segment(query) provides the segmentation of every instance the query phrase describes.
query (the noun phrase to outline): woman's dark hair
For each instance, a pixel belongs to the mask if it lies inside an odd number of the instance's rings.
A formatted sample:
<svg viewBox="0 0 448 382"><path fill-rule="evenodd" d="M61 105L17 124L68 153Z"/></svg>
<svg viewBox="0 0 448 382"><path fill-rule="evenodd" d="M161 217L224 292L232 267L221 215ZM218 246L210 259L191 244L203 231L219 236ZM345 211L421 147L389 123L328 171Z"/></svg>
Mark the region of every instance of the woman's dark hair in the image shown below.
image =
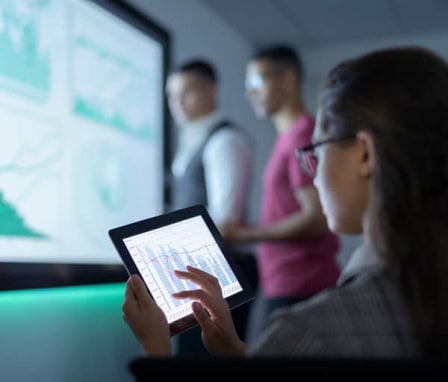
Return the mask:
<svg viewBox="0 0 448 382"><path fill-rule="evenodd" d="M400 47L376 51L342 63L330 72L319 99L323 130L331 136L342 136L362 130L370 132L373 137L375 149L375 170L373 181L375 192L374 206L376 219L374 225L376 234L374 245L378 252L398 275L402 292L412 315L418 339L426 356L433 358L448 358L448 352L448 134L448 67L446 62L433 52L417 47Z"/></svg>

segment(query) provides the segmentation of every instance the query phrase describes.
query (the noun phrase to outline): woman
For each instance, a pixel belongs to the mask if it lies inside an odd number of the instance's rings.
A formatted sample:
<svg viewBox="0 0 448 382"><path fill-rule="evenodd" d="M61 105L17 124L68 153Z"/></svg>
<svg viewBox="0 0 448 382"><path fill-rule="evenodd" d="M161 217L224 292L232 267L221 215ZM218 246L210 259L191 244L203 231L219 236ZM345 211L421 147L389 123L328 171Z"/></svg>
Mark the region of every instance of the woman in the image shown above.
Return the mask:
<svg viewBox="0 0 448 382"><path fill-rule="evenodd" d="M177 274L198 284L200 290L177 293L177 298L193 298L193 311L202 329L202 340L212 354L293 357L298 356L368 358L448 358L448 284L447 280L448 174L448 67L446 62L430 51L419 48L408 47L380 50L343 62L330 72L320 95L317 122L312 145L297 150L298 157L306 170L316 176L314 180L330 229L341 234L364 234L365 244L353 254L336 287L323 292L310 300L276 312L257 342L248 347L238 338L231 320L231 316L217 280L199 269L190 268ZM171 355L171 346L165 317L149 296L141 280L133 275L128 281L123 309L124 317L149 355Z"/></svg>

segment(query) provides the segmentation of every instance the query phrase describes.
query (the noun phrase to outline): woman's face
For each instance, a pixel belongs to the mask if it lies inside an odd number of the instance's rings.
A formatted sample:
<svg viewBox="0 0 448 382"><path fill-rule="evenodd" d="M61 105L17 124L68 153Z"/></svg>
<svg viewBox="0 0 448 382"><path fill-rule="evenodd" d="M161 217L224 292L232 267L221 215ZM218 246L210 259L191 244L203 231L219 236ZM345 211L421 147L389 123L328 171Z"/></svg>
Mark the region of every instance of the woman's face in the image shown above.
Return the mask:
<svg viewBox="0 0 448 382"><path fill-rule="evenodd" d="M370 189L370 176L365 176L366 155L365 146L361 139L355 138L349 141L328 143L315 148L315 154L318 160L317 170L314 184L318 191L323 210L328 222L329 228L334 232L342 234L362 234L363 221L367 211ZM313 144L332 137L329 133L324 133L321 128L322 112L319 108L317 115L315 130L313 136Z"/></svg>

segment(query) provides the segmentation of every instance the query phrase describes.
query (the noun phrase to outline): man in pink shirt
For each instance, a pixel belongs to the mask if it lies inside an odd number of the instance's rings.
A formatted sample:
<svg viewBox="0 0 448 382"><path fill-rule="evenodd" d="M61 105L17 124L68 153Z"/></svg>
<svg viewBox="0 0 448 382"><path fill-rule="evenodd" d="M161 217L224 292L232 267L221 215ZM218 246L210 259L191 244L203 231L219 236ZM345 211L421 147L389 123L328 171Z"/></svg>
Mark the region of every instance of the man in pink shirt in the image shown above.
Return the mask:
<svg viewBox="0 0 448 382"><path fill-rule="evenodd" d="M272 311L280 307L289 305L309 297L324 289L334 286L340 274L337 258L339 247L339 238L328 230L327 223L322 211L318 195L311 178L301 168L295 156L294 148L310 144L314 126L314 119L304 105L301 94L302 74L302 65L300 59L294 50L287 46L278 45L266 48L256 53L247 65L246 76L246 93L255 113L259 118L270 118L276 130L277 136L264 172L262 202L259 224L251 224L239 222L228 224L222 232L229 242L258 242L257 264L259 275L259 289L252 309L246 341L250 342L255 339Z"/></svg>

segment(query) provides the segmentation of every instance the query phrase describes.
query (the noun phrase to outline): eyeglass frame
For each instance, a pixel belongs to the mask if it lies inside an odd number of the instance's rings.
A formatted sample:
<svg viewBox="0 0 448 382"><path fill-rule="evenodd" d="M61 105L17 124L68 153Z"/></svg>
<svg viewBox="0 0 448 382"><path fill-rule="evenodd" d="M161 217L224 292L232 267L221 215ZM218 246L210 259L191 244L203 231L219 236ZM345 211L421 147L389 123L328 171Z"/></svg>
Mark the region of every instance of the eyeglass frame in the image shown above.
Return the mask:
<svg viewBox="0 0 448 382"><path fill-rule="evenodd" d="M316 175L317 165L317 159L314 153L315 148L326 144L333 143L337 143L348 140L355 139L356 137L356 133L349 133L351 134L344 135L340 137L335 137L326 139L301 147L295 148L295 155L298 160L301 167L310 177L314 177ZM311 157L306 155L311 155L312 158L315 158L316 165L312 166L306 159Z"/></svg>

